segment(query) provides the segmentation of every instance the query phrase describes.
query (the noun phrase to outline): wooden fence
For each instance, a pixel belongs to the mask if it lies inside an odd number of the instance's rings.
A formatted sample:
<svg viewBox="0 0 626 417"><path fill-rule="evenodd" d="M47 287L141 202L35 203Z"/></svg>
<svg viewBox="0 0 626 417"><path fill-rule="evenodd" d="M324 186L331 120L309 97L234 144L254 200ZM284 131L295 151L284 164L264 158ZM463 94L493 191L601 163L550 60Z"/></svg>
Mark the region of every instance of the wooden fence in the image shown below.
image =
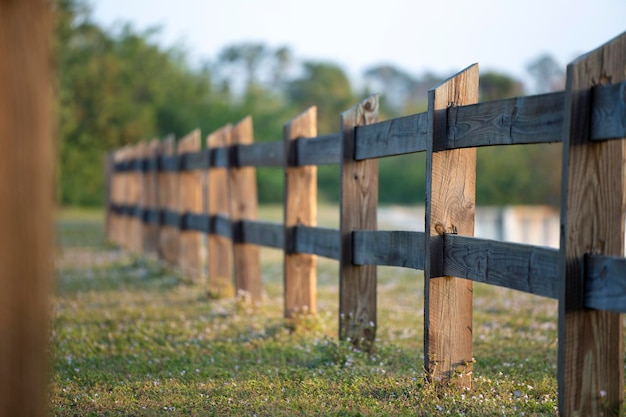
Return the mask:
<svg viewBox="0 0 626 417"><path fill-rule="evenodd" d="M619 414L623 393L622 312L626 311L626 260L624 254L626 123L626 32L605 45L568 65L566 91L476 104L478 100L478 65L471 66L430 90L428 112L377 123L378 97L373 95L340 115L339 133L317 136L315 107L308 110L285 125L283 141L254 144L251 117L210 134L202 148L198 130L181 139L176 147L173 138L122 148L107 156L108 195L107 235L112 241L137 251L153 253L193 275L201 275L202 258L207 256L209 286L216 295L243 294L258 303L261 296L259 245L284 250L284 309L286 318L302 312L316 313L316 255L340 261L339 292L340 336L364 351L372 348L376 331L376 265L392 265L425 271L425 366L430 380L472 387L472 281L487 283L559 300L559 342L558 363L559 407L563 415ZM561 238L560 250L474 238L476 147L563 142ZM377 231L378 158L426 151L426 232ZM277 167L284 170L284 223L257 222L256 167ZM316 228L317 165L340 165L340 229ZM208 237L208 251L201 244L202 233Z"/></svg>

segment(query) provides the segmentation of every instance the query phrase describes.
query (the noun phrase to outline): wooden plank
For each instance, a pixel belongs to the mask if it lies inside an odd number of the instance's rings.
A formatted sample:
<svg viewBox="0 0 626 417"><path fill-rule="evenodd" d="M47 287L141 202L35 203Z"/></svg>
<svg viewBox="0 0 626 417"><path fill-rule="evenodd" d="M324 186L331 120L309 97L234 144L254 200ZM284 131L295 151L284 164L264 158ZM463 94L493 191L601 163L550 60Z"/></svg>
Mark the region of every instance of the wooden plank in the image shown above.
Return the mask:
<svg viewBox="0 0 626 417"><path fill-rule="evenodd" d="M284 163L284 145L282 141L274 141L272 142L265 142L243 145L236 146L236 153L235 162L238 167L283 167Z"/></svg>
<svg viewBox="0 0 626 417"><path fill-rule="evenodd" d="M562 138L564 93L560 92L533 96L519 97L470 105L449 107L447 118L447 141L444 149L454 149L483 146L561 142Z"/></svg>
<svg viewBox="0 0 626 417"><path fill-rule="evenodd" d="M340 115L340 125L342 136L342 150L340 202L340 230L341 240L340 273L339 337L343 340L349 339L356 348L365 351L373 351L377 323L376 304L377 271L375 265L353 265L353 244L352 233L356 230L375 230L377 225L378 181L378 161L374 159L359 161L354 160L356 144L356 127L376 122L378 115L378 96L374 94Z"/></svg>
<svg viewBox="0 0 626 417"><path fill-rule="evenodd" d="M200 281L203 277L202 261L204 250L202 243L202 233L194 230L184 230L180 232L179 255L178 265L185 276L193 281ZM203 210L202 199L202 186L201 173L197 171L182 171L178 173L178 208L180 215L188 213L201 214ZM184 160L185 155L199 151L201 147L201 141L200 130L196 129L188 134L179 141L177 145L177 155Z"/></svg>
<svg viewBox="0 0 626 417"><path fill-rule="evenodd" d="M229 168L230 210L230 215L233 222L233 227L237 227L236 222L244 220L257 220L258 198L256 182L256 171L254 167L234 167ZM261 276L259 250L255 244L235 242L233 246L233 256L236 292L238 296L251 299L253 303L259 303L261 299ZM231 129L231 145L246 145L253 143L253 129L251 117L247 117ZM233 235L238 234L233 229Z"/></svg>
<svg viewBox="0 0 626 417"><path fill-rule="evenodd" d="M521 291L532 294L557 299L559 295L559 251L554 249L528 245L482 239L451 234L445 234L443 238L443 275L453 276Z"/></svg>
<svg viewBox="0 0 626 417"><path fill-rule="evenodd" d="M235 295L232 273L232 258L233 246L231 238L230 210L228 182L228 171L225 165L219 167L215 165L210 167L207 174L208 197L206 211L211 218L214 225L224 224L217 219L222 218L227 220L226 227L218 228L213 228L207 239L208 261L208 289L210 296L217 298L224 297L231 297ZM220 149L225 150L230 144L232 126L229 124L206 136L206 146L213 156L218 154L213 151ZM217 232L225 229L229 235L226 236ZM223 152L225 163L227 160L227 153Z"/></svg>
<svg viewBox="0 0 626 417"><path fill-rule="evenodd" d="M158 172L154 170L147 170L143 172L143 182L142 186L143 190L143 198L142 203L147 211L158 209ZM150 256L156 256L158 251L158 246L159 226L158 222L153 221L152 216L147 215L143 231L143 251ZM145 152L145 156L148 161L154 161L158 154L160 144L157 138L148 143Z"/></svg>
<svg viewBox="0 0 626 417"><path fill-rule="evenodd" d="M305 137L298 139L296 145L297 165L301 166L314 165L328 165L339 164L340 160L341 146L341 135L337 133L313 137Z"/></svg>
<svg viewBox="0 0 626 417"><path fill-rule="evenodd" d="M591 131L591 140L599 140L626 137L626 81L608 85L598 85L593 87L592 100Z"/></svg>
<svg viewBox="0 0 626 417"><path fill-rule="evenodd" d="M208 234L210 231L210 217L205 214L186 213L182 218L182 222L183 229L201 232L204 234Z"/></svg>
<svg viewBox="0 0 626 417"><path fill-rule="evenodd" d="M52 13L57 7L46 1L21 2L1 1L0 6L0 166L0 277L0 416L46 416L51 412L47 388L50 381L48 364L51 285L53 281L53 240L55 157L56 108L53 93L56 89L53 45L55 20Z"/></svg>
<svg viewBox="0 0 626 417"><path fill-rule="evenodd" d="M558 362L559 408L562 415L617 415L621 409L623 400L623 378L622 321L620 314L604 311L584 309L584 257L588 252L595 255L622 256L624 252L624 218L626 194L624 190L626 140L590 142L592 90L593 85L623 82L626 77L626 31L617 38L568 65L565 107L563 171L561 214L561 292L559 306L559 358Z"/></svg>
<svg viewBox="0 0 626 417"><path fill-rule="evenodd" d="M472 281L444 275L442 261L442 234L447 233L456 233L467 236L474 236L476 152L474 148L437 151L444 148L447 138L447 109L451 106L471 104L478 101L478 65L473 65L429 91L429 139L427 152L425 266L425 336L424 361L429 380L443 384L451 383L461 387L471 388L473 359L472 344Z"/></svg>
<svg viewBox="0 0 626 417"><path fill-rule="evenodd" d="M192 152L188 152L182 155L181 154L180 168L182 171L205 170L209 168L210 164L211 153L209 149L205 149Z"/></svg>
<svg viewBox="0 0 626 417"><path fill-rule="evenodd" d="M314 227L317 221L317 166L296 166L297 143L309 141L317 135L317 107L311 107L293 119L284 126L284 168L285 172L284 191L284 226L283 230L285 251L284 256L284 317L289 319L300 313L315 314L317 301L316 274L316 256L311 254L293 252L293 228L298 225Z"/></svg>
<svg viewBox="0 0 626 417"><path fill-rule="evenodd" d="M584 304L585 308L595 309L620 313L626 313L626 278L626 258L597 255L585 255L585 289Z"/></svg>
<svg viewBox="0 0 626 417"><path fill-rule="evenodd" d="M233 231L233 225L229 217L224 216L220 215L212 215L210 219L210 233L224 237L232 241Z"/></svg>
<svg viewBox="0 0 626 417"><path fill-rule="evenodd" d="M284 249L284 228L281 223L277 223L257 221L243 220L239 225L241 232L239 241L244 243L279 249Z"/></svg>
<svg viewBox="0 0 626 417"><path fill-rule="evenodd" d="M446 140L441 149L453 149L499 145L550 143L562 141L564 116L563 111L565 96L564 91L540 95L521 97L467 105L448 107ZM428 137L427 120L427 113L421 113L357 128L358 143L355 153L355 159L360 160L426 151ZM624 92L626 84L621 83L611 86L599 86L594 89L593 100L593 119L591 135L592 140L605 140L611 138L624 137L626 130L626 100Z"/></svg>
<svg viewBox="0 0 626 417"><path fill-rule="evenodd" d="M158 176L158 196L159 206L161 210L170 210L176 212L178 211L178 179L177 172L173 171L159 171ZM179 246L179 232L178 228L164 224L160 227L159 234L159 257L171 265L176 265L178 260ZM175 138L172 135L162 141L160 148L161 157L165 156L170 157L175 156L176 150Z"/></svg>
<svg viewBox="0 0 626 417"><path fill-rule="evenodd" d="M353 262L356 265L375 265L398 266L420 270L424 270L424 233L420 232L398 231L354 231L353 236L354 245Z"/></svg>
<svg viewBox="0 0 626 417"><path fill-rule="evenodd" d="M427 113L420 113L413 115L389 120L365 126L361 126L356 129L357 144L355 151L355 160L361 160L426 151L428 136Z"/></svg>
<svg viewBox="0 0 626 417"><path fill-rule="evenodd" d="M293 251L299 253L315 254L321 256L331 259L340 260L340 234L338 229L330 229L326 228L302 226L298 225L293 229L294 237L294 244Z"/></svg>
<svg viewBox="0 0 626 417"><path fill-rule="evenodd" d="M159 162L160 171L169 172L178 172L180 169L180 165L178 157L175 153L172 155L161 155Z"/></svg>

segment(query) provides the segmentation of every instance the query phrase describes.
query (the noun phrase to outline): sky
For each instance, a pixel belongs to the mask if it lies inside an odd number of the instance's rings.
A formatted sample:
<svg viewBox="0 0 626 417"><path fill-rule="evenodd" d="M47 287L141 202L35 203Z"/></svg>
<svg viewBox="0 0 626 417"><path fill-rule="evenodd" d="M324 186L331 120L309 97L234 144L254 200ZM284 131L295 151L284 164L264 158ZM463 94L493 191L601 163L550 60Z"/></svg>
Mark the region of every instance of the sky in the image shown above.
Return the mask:
<svg viewBox="0 0 626 417"><path fill-rule="evenodd" d="M162 31L155 37L163 46L184 45L193 63L214 60L225 46L242 42L261 42L271 47L289 46L297 59L335 62L343 67L352 79L358 79L365 69L377 64L391 64L418 76L429 71L445 76L451 75L478 61L481 71L494 70L506 73L529 82L526 66L541 54L550 53L563 68L576 57L605 43L626 30L626 0L436 0L432 1L408 0L203 0L91 0L94 19L108 29L129 21L138 30L160 25Z"/></svg>

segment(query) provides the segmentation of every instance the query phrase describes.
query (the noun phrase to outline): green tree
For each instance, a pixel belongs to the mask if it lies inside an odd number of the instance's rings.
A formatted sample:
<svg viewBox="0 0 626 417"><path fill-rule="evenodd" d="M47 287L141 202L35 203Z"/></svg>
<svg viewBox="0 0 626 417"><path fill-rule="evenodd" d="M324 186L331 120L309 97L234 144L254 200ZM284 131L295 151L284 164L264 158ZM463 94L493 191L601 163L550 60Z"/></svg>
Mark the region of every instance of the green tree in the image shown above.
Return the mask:
<svg viewBox="0 0 626 417"><path fill-rule="evenodd" d="M480 75L479 86L479 96L481 101L489 101L524 95L524 87L521 82L505 74L490 71Z"/></svg>
<svg viewBox="0 0 626 417"><path fill-rule="evenodd" d="M303 70L302 76L290 82L287 87L287 94L291 104L303 110L316 104L318 113L318 132L323 133L338 132L339 114L354 105L356 100L353 95L350 82L344 71L338 66L331 63L306 61L302 64Z"/></svg>

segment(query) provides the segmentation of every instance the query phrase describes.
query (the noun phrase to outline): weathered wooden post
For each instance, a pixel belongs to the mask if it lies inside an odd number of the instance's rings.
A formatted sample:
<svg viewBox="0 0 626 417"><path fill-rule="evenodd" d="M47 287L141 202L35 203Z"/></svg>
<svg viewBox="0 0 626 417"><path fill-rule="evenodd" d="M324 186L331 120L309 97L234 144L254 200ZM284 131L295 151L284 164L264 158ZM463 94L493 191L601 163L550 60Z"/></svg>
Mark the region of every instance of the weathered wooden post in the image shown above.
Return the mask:
<svg viewBox="0 0 626 417"><path fill-rule="evenodd" d="M142 177L143 198L142 203L145 209L150 211L154 214L158 207L158 180L157 161L160 145L159 139L154 139L148 143L144 156L147 161L147 166ZM148 222L144 224L143 233L143 251L150 256L156 256L158 252L159 228L158 216L147 216Z"/></svg>
<svg viewBox="0 0 626 417"><path fill-rule="evenodd" d="M342 140L342 154L340 170L341 187L340 192L340 236L341 240L339 298L339 337L343 340L349 339L356 348L367 351L373 351L377 321L376 299L377 282L377 270L375 265L354 265L352 261L353 253L352 232L356 230L377 230L378 178L378 161L374 159L358 161L354 159L356 131L357 127L374 123L378 117L378 95L373 95L341 114L340 125Z"/></svg>
<svg viewBox="0 0 626 417"><path fill-rule="evenodd" d="M233 127L231 133L232 155L229 169L230 187L231 219L233 223L233 253L235 280L237 296L250 299L254 303L260 303L262 293L260 262L259 249L257 245L241 242L242 233L241 220L257 220L258 202L256 179L256 169L252 167L238 167L236 159L236 145L253 144L253 129L252 118L248 116Z"/></svg>
<svg viewBox="0 0 626 417"><path fill-rule="evenodd" d="M626 32L611 41L568 65L565 107L561 217L561 291L559 303L559 349L558 372L560 413L565 416L620 415L623 399L623 359L621 314L583 308L584 284L584 254L596 254L618 256L624 256L624 214L626 207L625 176L626 140L590 141L592 86L626 81Z"/></svg>
<svg viewBox="0 0 626 417"><path fill-rule="evenodd" d="M470 388L472 383L473 352L472 347L472 296L473 286L471 281L443 275L443 234L450 233L473 237L474 231L476 162L476 148L445 150L446 137L447 107L471 104L478 102L478 86L479 76L478 65L472 65L429 91L429 102L428 115L430 139L427 144L426 183L425 265L424 274L425 284L424 341L425 367L431 381L444 384L451 383Z"/></svg>
<svg viewBox="0 0 626 417"><path fill-rule="evenodd" d="M53 141L54 122L51 43L53 36L52 2L44 1L0 1L0 150L0 291L0 416L44 416L48 414L46 389L48 382L49 298L53 273L52 257L53 253L54 156Z"/></svg>
<svg viewBox="0 0 626 417"><path fill-rule="evenodd" d="M316 313L316 255L293 253L294 244L293 239L295 226L317 226L317 166L296 166L295 156L296 152L295 145L298 138L309 138L317 136L317 107L311 107L284 126L285 155L284 204L285 245L284 260L284 314L286 318L290 318L299 313Z"/></svg>
<svg viewBox="0 0 626 417"><path fill-rule="evenodd" d="M178 172L171 170L165 170L166 167L162 166L158 174L159 192L158 198L161 211L161 219L163 222L159 231L159 256L171 265L176 265L178 261L180 229L177 226L169 225L165 222L168 213L178 212ZM161 142L161 157L171 157L176 155L176 144L174 136L170 135Z"/></svg>
<svg viewBox="0 0 626 417"><path fill-rule="evenodd" d="M181 230L180 235L179 259L178 263L184 275L194 281L200 280L203 276L202 267L203 246L202 243L202 233L191 230ZM202 180L200 171L195 170L191 171L181 171L178 175L178 209L181 216L188 213L195 214L201 214L203 209L202 204ZM201 139L200 130L196 129L188 134L178 142L177 147L179 158L184 158L184 155L200 151L201 147Z"/></svg>
<svg viewBox="0 0 626 417"><path fill-rule="evenodd" d="M217 298L234 296L234 287L232 283L232 258L233 246L232 239L218 234L210 233L207 238L208 288L210 296ZM230 218L230 204L228 171L227 167L210 166L207 173L207 185L208 189L206 213L217 223L217 217ZM231 133L232 127L230 124L206 136L206 144L208 149L222 148L227 149L231 142Z"/></svg>

